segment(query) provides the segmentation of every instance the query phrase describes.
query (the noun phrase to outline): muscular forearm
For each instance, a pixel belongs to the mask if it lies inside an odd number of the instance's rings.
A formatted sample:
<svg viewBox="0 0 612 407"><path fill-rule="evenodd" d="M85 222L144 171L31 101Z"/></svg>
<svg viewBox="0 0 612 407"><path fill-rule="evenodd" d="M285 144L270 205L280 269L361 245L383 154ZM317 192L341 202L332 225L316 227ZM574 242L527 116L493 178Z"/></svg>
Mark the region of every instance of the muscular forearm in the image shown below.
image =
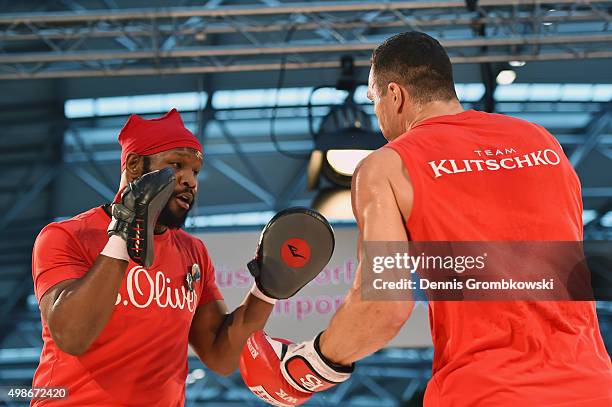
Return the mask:
<svg viewBox="0 0 612 407"><path fill-rule="evenodd" d="M354 289L349 292L344 303L339 309L332 319L329 326L320 338L321 351L329 360L342 365L348 365L380 349L394 337L409 317L413 307L413 301L361 301L359 292Z"/></svg>
<svg viewBox="0 0 612 407"><path fill-rule="evenodd" d="M248 294L243 303L228 315L218 331L212 346L212 350L207 361L208 366L213 365L218 373L225 374L230 374L238 367L240 354L244 345L251 334L256 331L263 329L273 309L273 305L263 301L250 294Z"/></svg>
<svg viewBox="0 0 612 407"><path fill-rule="evenodd" d="M58 347L68 353L75 355L81 354L87 350L104 328L111 316L128 262L100 255L85 276L66 285L53 292L47 312L46 321L52 336Z"/></svg>

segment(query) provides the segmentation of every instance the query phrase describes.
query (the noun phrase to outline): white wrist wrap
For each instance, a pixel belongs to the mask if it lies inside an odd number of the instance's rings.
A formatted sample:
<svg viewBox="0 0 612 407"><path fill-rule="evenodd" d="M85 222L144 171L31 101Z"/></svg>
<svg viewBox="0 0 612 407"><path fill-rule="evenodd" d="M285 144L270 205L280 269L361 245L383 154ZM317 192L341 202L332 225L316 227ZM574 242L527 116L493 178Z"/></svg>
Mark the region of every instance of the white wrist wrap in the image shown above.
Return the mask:
<svg viewBox="0 0 612 407"><path fill-rule="evenodd" d="M250 291L250 293L259 299L272 305L274 305L277 301L277 299L272 298L266 295L258 289L257 285L254 283Z"/></svg>
<svg viewBox="0 0 612 407"><path fill-rule="evenodd" d="M100 254L109 257L121 260L129 261L129 257L126 242L120 236L116 235L111 235L106 245Z"/></svg>
<svg viewBox="0 0 612 407"><path fill-rule="evenodd" d="M352 367L347 367L346 372L342 372L335 369L326 363L321 357L315 348L314 344L315 340L308 341L290 345L281 364L281 372L285 380L296 389L303 392L316 392L325 390L349 379L352 374L347 371L352 371ZM300 368L293 368L287 365L292 363L292 358Z"/></svg>

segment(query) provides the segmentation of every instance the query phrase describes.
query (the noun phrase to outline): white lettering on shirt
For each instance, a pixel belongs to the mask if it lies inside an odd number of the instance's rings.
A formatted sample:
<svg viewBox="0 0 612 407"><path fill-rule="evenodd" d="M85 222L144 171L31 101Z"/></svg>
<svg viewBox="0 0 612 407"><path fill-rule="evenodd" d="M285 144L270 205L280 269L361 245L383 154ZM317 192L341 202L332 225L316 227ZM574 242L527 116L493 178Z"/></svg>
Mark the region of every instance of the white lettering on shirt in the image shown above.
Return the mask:
<svg viewBox="0 0 612 407"><path fill-rule="evenodd" d="M149 273L150 271L140 266L136 266L129 270L126 280L126 290L129 298L122 302L126 305L130 304L137 308L147 308L155 304L158 308L187 309L194 313L198 299L196 291L186 291L184 285L177 287L170 286L171 280L161 271L156 271L154 279ZM118 294L115 305L121 304L121 294Z"/></svg>

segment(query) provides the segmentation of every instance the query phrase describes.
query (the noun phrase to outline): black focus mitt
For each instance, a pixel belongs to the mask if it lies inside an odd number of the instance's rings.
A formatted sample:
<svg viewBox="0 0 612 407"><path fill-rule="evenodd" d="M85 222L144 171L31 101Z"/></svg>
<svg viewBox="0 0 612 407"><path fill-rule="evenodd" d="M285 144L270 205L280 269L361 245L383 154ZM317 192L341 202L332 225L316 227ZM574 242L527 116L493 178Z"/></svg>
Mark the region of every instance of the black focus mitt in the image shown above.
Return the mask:
<svg viewBox="0 0 612 407"><path fill-rule="evenodd" d="M320 273L330 260L335 245L333 230L325 218L317 212L306 208L296 207L283 210L277 214L271 219L262 232L255 257L248 265L248 269L255 279L257 289L266 296L272 299L285 299L291 297ZM257 296L258 292L254 289L253 294ZM258 296L266 301L265 297Z"/></svg>
<svg viewBox="0 0 612 407"><path fill-rule="evenodd" d="M173 193L175 186L175 172L170 167L148 173L129 183L122 193L120 202L112 204L112 219L107 231L109 236L117 235L126 241L129 257L136 263L148 268L153 264L154 258L153 233L159 215Z"/></svg>

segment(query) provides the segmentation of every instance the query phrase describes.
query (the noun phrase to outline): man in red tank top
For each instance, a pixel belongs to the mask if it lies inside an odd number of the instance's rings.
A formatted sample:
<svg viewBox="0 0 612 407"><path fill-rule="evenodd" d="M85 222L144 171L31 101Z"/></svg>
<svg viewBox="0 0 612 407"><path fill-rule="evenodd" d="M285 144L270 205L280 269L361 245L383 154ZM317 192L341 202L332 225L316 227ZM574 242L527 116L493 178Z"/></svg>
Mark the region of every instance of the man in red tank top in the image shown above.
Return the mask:
<svg viewBox="0 0 612 407"><path fill-rule="evenodd" d="M368 89L380 127L389 144L374 152L360 163L353 178L352 203L360 233L358 255L361 261L365 242L382 241L482 241L559 241L580 242L582 238L582 206L579 180L557 141L541 126L506 116L463 109L455 93L451 63L443 47L434 39L424 33L408 32L389 38L373 52ZM600 334L593 301L429 301L430 321L434 347L433 375L425 394L425 406L516 406L519 401L531 406L612 406L612 367ZM290 347L281 364L282 376L297 390L321 391L347 379L354 362L383 347L409 318L414 304L407 295L403 301L366 301L362 296L362 274L367 272L364 262L360 262L354 286L324 332L313 341Z"/></svg>
<svg viewBox="0 0 612 407"><path fill-rule="evenodd" d="M294 294L304 283L298 279L295 283L276 271L281 270L254 260L260 276L273 272L277 282L275 294L266 295L266 285L258 281L237 308L230 313L216 284L213 263L203 242L181 229L197 193L199 172L203 162L202 148L198 140L185 126L178 112L174 109L162 117L148 120L132 114L118 137L122 148L120 193L114 204L97 207L64 221L50 223L40 233L35 242L32 258L32 273L35 293L40 305L44 346L32 384L39 396L32 398L31 406L118 406L177 407L185 405L185 383L188 371L188 348L189 344L207 368L221 375L230 375L238 366L240 353L250 334L264 327L281 289ZM136 252L148 247L139 242L148 237L153 258L149 265ZM166 198L155 202L160 180L164 173ZM116 234L116 230L144 232L129 238ZM301 236L299 223L290 237ZM261 242L259 250L274 260L274 256L266 253ZM157 205L157 215L151 218L153 204ZM311 258L318 254L313 244Z"/></svg>

